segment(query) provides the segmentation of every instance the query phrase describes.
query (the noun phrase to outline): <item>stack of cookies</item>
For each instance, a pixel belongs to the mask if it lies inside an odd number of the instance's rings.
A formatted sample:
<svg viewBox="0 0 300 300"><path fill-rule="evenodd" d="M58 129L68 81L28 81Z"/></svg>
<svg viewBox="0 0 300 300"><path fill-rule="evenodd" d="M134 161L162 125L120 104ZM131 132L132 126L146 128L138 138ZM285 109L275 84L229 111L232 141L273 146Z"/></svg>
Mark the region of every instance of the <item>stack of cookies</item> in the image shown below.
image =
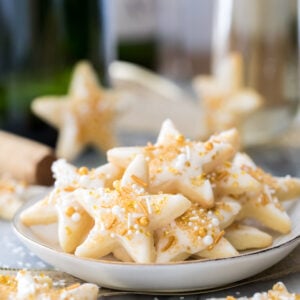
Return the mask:
<svg viewBox="0 0 300 300"><path fill-rule="evenodd" d="M54 188L45 198L23 211L21 219L26 226L57 223L59 240L62 250L80 257L99 259L111 254L118 260L140 263L163 263L181 261L188 259L211 259L235 256L245 250L269 247L273 241L272 233L286 234L291 231L292 226L289 216L282 205L283 201L295 199L300 196L300 179L289 177L275 177L267 173L257 166L249 156L239 151L239 134L234 128L211 136L207 141L192 141L182 135L168 119L162 124L156 143L137 147L121 147L108 150L107 155L108 163L95 169L74 166L61 159L56 161L52 167L55 180Z"/></svg>

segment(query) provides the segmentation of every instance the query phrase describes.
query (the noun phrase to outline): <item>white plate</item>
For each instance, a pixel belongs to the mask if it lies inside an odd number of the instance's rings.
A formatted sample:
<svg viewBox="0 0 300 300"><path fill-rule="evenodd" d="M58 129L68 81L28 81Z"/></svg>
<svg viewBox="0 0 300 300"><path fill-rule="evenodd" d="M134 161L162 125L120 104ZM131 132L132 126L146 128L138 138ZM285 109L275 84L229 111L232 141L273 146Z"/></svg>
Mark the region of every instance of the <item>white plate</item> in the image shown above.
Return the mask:
<svg viewBox="0 0 300 300"><path fill-rule="evenodd" d="M218 287L241 280L256 274L275 264L289 254L300 243L300 200L289 204L288 211L293 224L292 232L287 235L275 238L273 246L259 251L248 252L232 258L197 261L188 261L179 263L157 264L144 264L126 263L113 261L88 259L80 258L70 254L63 253L58 246L56 230L55 226L41 226L25 227L21 222L19 217L22 210L18 212L14 220L14 229L18 236L28 248L46 262L65 272L89 282L94 282L101 286L116 289L132 291L157 292L179 292L208 289Z"/></svg>

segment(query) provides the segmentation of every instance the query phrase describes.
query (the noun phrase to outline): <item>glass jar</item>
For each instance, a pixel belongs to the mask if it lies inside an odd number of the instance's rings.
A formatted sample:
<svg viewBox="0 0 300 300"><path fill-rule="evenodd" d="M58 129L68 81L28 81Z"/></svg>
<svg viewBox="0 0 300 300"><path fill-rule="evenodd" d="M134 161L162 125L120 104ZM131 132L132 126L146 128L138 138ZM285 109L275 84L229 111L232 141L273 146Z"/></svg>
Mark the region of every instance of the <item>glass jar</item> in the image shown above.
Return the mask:
<svg viewBox="0 0 300 300"><path fill-rule="evenodd" d="M214 74L224 58L231 53L240 53L243 61L242 80L245 87L252 88L263 97L262 107L245 120L241 129L243 140L246 145L251 145L259 143L265 143L280 136L280 134L287 130L293 121L296 114L299 102L298 45L297 0L279 0L217 0L214 13L212 57L212 66Z"/></svg>

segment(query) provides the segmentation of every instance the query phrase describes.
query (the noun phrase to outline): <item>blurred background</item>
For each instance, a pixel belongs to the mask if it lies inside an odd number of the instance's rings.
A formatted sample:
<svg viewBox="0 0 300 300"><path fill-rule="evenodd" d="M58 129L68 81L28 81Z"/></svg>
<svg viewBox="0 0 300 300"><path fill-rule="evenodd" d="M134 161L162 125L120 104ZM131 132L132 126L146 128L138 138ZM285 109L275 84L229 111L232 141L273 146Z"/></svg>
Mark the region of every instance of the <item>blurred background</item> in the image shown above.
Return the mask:
<svg viewBox="0 0 300 300"><path fill-rule="evenodd" d="M80 59L89 59L97 71L103 84L108 84L107 69L109 63L116 59L131 62L160 73L174 80L187 79L200 72L206 74L209 70L209 61L211 40L213 1L207 0L167 0L163 1L131 0L91 0L84 2L77 0L0 0L0 127L54 146L56 138L56 131L34 116L30 111L30 102L36 97L42 95L64 95L67 91L73 65Z"/></svg>
<svg viewBox="0 0 300 300"><path fill-rule="evenodd" d="M269 46L262 51L261 45L256 46L254 61L260 65L265 55L276 70L276 56L271 56L280 48L271 41L278 40L278 31L286 32L295 52L289 52L289 71L293 66L293 71L287 74L297 74L289 81L289 92L293 91L290 97L288 117L292 120L295 114L299 100L298 95L298 86L291 82L298 82L298 78L297 43L297 1L291 0L286 4L279 1L248 1L248 7L238 7L238 1L228 0L222 5L216 0L112 0L91 0L84 2L77 0L0 0L0 128L20 134L53 146L57 137L57 132L33 115L30 111L30 103L35 97L43 95L66 95L73 65L81 59L89 59L97 71L100 79L105 86L109 86L108 66L115 60L131 62L161 75L184 87L189 85L195 76L201 74L209 74L212 70L212 59L232 50L242 51L251 49L247 38L252 25L246 22L246 16L251 12L252 20L261 27L285 29L269 31L266 39ZM274 8L271 17L273 21L269 27L265 26L270 7ZM284 25L280 27L276 25L281 20ZM218 38L219 44L215 43L214 37ZM274 117L281 118L281 114Z"/></svg>

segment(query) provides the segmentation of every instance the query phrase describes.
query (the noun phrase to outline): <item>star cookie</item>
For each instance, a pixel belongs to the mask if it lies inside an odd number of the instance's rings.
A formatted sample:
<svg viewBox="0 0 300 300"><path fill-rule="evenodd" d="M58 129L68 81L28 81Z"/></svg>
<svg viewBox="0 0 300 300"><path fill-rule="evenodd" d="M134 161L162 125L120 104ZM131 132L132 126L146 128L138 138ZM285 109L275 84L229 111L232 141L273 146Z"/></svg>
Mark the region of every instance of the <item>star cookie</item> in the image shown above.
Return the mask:
<svg viewBox="0 0 300 300"><path fill-rule="evenodd" d="M238 253L223 236L225 233L224 229L233 222L241 207L239 203L233 199L226 198L216 204L215 208L210 210L202 208L202 207L194 203L186 212L171 223L157 231L157 262L164 262L185 260L192 255L201 256L201 251L212 250L216 247L214 251L214 256L225 257L237 255ZM202 257L208 256L208 253L203 252Z"/></svg>
<svg viewBox="0 0 300 300"><path fill-rule="evenodd" d="M232 296L228 296L225 298L208 298L208 300L282 300L286 299L293 300L297 300L300 298L300 294L290 293L282 282L277 282L279 283L274 284L271 290L269 290L266 292L257 292L251 297L239 297L237 298Z"/></svg>
<svg viewBox="0 0 300 300"><path fill-rule="evenodd" d="M195 204L194 204L181 216L176 219L174 224L166 226L156 231L156 246L158 249L158 253L157 262L168 262L169 260L176 261L183 260L189 257L198 259L205 258L213 259L220 258L230 257L238 255L237 251L229 241L223 237L224 232L222 230L230 225L234 221L235 217L241 209L241 205L235 200L229 197L223 197L221 202L216 203L215 209L210 211L204 209ZM204 244L202 239L205 231L208 235L209 233L205 225L205 224L211 221L211 225L207 224L210 230L213 226L218 227L213 230L216 238L212 244L208 246ZM120 247L113 252L114 256L119 260L127 262L132 260L126 251ZM177 232L183 233L177 240L175 231L170 229L176 227L177 222L181 223L186 222L187 227L180 231L178 228ZM198 236L202 238L197 239L193 238L188 239L188 238L198 234L195 230L199 230ZM183 238L187 244L179 245L179 239ZM164 253L170 246L175 247L167 253ZM189 247L194 243L194 248ZM197 252L197 249L205 249L200 251ZM216 232L218 232L219 236L216 236Z"/></svg>
<svg viewBox="0 0 300 300"><path fill-rule="evenodd" d="M44 193L48 189L41 186L35 186L29 185L22 181L17 180L9 176L3 175L0 178L0 217L7 220L11 220L18 209L28 200L39 195Z"/></svg>
<svg viewBox="0 0 300 300"><path fill-rule="evenodd" d="M77 168L68 163L64 160L60 159L53 164L52 169L56 181L53 191L42 200L25 210L21 215L21 219L24 224L28 226L53 223L58 222L58 235L60 245L65 252L73 252L78 245L84 238L93 225L93 220L80 204L76 200L72 192L78 188L110 187L113 181L121 176L122 170L119 168L110 164L104 165L95 169L90 170L85 167Z"/></svg>
<svg viewBox="0 0 300 300"><path fill-rule="evenodd" d="M30 272L25 270L20 270L16 276L8 275L0 275L0 291L1 299L38 299L61 300L67 299L78 300L96 300L98 295L99 288L95 284L87 283L81 284L79 283L62 288L55 288L54 282L50 277L43 274L35 275L31 274Z"/></svg>
<svg viewBox="0 0 300 300"><path fill-rule="evenodd" d="M121 167L126 167L135 156L139 153L143 153L146 157L149 167L150 182L149 191L154 192L181 193L192 201L200 203L204 207L212 207L214 203L214 196L210 181L205 178L205 174L210 172L218 165L233 157L236 148L239 143L237 131L232 130L213 136L205 142L201 142L191 141L187 139L178 131L170 120L166 120L163 124L156 143L154 145L149 144L145 147L127 147L115 148L108 151L107 155L110 162Z"/></svg>
<svg viewBox="0 0 300 300"><path fill-rule="evenodd" d="M148 186L148 174L147 163L143 155L137 155L129 165L120 181L115 181L113 189L106 188L88 189L78 189L74 192L78 201L91 216L94 220L94 226L83 243L76 248L75 255L83 257L96 258L102 257L112 252L122 246L134 261L140 263L149 263L155 260L155 252L153 235L155 230L160 227L166 225L185 212L190 206L190 201L180 194L175 195L165 194L150 194L146 191Z"/></svg>
<svg viewBox="0 0 300 300"><path fill-rule="evenodd" d="M201 100L201 104L203 111L204 126L206 131L206 136L224 130L234 127L239 128L245 119L262 105L263 101L262 96L252 89L244 87L243 78L243 61L241 55L237 53L232 53L221 62L220 63L212 76L199 76L194 79L194 88L196 92Z"/></svg>
<svg viewBox="0 0 300 300"><path fill-rule="evenodd" d="M31 106L34 113L43 120L59 130L59 135L56 150L58 156L70 160L74 159L83 151L86 146L91 145L96 147L102 150L106 150L115 144L113 121L117 110L116 101L117 100L116 93L103 89L98 82L95 72L92 67L88 62L83 61L76 65L71 81L67 96L46 96L34 99Z"/></svg>

